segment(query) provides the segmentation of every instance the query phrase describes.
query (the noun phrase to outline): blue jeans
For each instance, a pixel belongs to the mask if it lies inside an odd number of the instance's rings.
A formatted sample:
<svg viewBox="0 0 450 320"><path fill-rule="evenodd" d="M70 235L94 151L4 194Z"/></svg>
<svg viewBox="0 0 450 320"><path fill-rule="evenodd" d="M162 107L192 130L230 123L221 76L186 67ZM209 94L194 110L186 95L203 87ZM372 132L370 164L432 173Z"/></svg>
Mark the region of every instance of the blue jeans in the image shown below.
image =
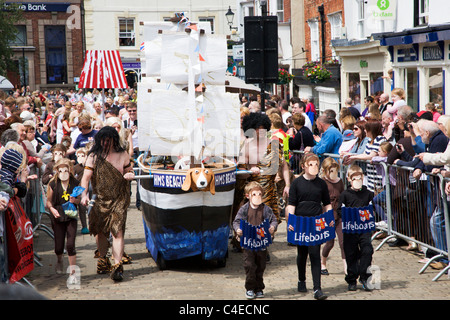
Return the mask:
<svg viewBox="0 0 450 320"><path fill-rule="evenodd" d="M430 219L430 225L431 233L435 246L439 249L443 251L447 252L447 245L445 229L445 221L444 210L440 208L436 208L433 213Z"/></svg>
<svg viewBox="0 0 450 320"><path fill-rule="evenodd" d="M373 200L374 210L379 219L375 219L378 221L387 221L386 212L386 190L383 190L383 191L373 198Z"/></svg>

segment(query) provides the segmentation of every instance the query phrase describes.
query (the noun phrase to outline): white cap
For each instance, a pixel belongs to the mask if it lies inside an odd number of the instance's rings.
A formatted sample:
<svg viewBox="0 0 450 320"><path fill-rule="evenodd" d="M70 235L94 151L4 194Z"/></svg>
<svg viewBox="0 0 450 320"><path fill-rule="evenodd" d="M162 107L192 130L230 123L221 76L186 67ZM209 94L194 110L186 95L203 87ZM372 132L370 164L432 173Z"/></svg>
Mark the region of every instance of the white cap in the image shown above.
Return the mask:
<svg viewBox="0 0 450 320"><path fill-rule="evenodd" d="M20 117L23 121L32 120L34 119L34 115L31 112L27 111L23 111L20 115Z"/></svg>

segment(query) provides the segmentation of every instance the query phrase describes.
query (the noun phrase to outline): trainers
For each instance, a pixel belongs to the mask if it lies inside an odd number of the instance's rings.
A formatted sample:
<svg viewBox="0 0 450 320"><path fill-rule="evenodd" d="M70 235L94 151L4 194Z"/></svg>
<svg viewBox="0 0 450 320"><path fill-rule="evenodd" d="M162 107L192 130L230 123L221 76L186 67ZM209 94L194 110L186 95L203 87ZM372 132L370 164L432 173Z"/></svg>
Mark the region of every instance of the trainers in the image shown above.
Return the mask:
<svg viewBox="0 0 450 320"><path fill-rule="evenodd" d="M319 289L314 292L314 298L317 300L323 300L327 299L327 296L320 290L322 289Z"/></svg>
<svg viewBox="0 0 450 320"><path fill-rule="evenodd" d="M255 294L253 290L247 290L245 296L246 294L247 299L253 299L255 298Z"/></svg>
<svg viewBox="0 0 450 320"><path fill-rule="evenodd" d="M383 228L387 228L388 226L387 222L385 221L378 221L380 222L376 222L375 225L376 227Z"/></svg>
<svg viewBox="0 0 450 320"><path fill-rule="evenodd" d="M264 298L264 294L263 291L259 291L255 293L255 297L258 298Z"/></svg>
<svg viewBox="0 0 450 320"><path fill-rule="evenodd" d="M356 291L357 289L356 283L352 283L348 284L348 291Z"/></svg>
<svg viewBox="0 0 450 320"><path fill-rule="evenodd" d="M306 284L305 281L298 281L298 292L307 292Z"/></svg>
<svg viewBox="0 0 450 320"><path fill-rule="evenodd" d="M372 289L370 289L367 283L367 280L361 280L360 278L359 282L361 283L363 290L368 291L372 291Z"/></svg>

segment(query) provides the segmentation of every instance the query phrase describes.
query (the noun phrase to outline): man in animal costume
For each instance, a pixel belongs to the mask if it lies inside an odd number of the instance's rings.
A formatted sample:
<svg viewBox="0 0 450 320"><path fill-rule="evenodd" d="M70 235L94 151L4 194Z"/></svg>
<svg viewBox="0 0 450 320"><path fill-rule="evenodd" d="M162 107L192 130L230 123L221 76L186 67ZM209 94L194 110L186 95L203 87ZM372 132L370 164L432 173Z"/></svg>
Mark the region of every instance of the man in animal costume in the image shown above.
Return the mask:
<svg viewBox="0 0 450 320"><path fill-rule="evenodd" d="M111 270L111 278L115 281L123 281L123 270L122 261L124 246L124 235L127 212L130 202L130 180L134 179L133 167L130 161L130 157L126 150L121 146L119 135L113 127L106 126L95 135L94 144L89 151L81 184L85 189L82 196L81 204L87 206L89 201L88 188L91 180L93 194L98 195L89 217L89 232L97 237L98 249L100 257L97 266L97 273L107 273ZM112 254L116 263L113 267L106 256L108 248L108 238L109 234L113 235Z"/></svg>

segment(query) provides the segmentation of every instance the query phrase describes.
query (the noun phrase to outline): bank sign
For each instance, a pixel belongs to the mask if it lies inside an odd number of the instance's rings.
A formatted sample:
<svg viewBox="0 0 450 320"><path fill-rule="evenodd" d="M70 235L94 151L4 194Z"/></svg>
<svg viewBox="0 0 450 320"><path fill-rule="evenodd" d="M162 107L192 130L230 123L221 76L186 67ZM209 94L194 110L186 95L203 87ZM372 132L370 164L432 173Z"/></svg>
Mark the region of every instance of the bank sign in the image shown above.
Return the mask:
<svg viewBox="0 0 450 320"><path fill-rule="evenodd" d="M70 3L48 3L42 2L44 3L36 2L19 2L21 3L13 2L7 2L3 5L7 8L10 5L14 4L19 6L19 10L20 9L25 12L66 12L68 8L70 5Z"/></svg>
<svg viewBox="0 0 450 320"><path fill-rule="evenodd" d="M369 3L369 8L368 6L370 17L375 20L393 20L396 18L396 14L397 0L370 0Z"/></svg>

